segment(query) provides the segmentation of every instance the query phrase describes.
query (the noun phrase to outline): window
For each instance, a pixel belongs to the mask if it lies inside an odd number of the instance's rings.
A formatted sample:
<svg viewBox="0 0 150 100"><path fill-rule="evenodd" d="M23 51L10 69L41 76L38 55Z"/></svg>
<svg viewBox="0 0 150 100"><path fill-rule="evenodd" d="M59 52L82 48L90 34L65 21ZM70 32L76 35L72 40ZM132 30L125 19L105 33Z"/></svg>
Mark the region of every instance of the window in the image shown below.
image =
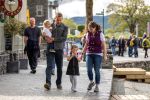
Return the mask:
<svg viewBox="0 0 150 100"><path fill-rule="evenodd" d="M38 17L42 17L44 15L43 12L43 5L36 5L36 16Z"/></svg>

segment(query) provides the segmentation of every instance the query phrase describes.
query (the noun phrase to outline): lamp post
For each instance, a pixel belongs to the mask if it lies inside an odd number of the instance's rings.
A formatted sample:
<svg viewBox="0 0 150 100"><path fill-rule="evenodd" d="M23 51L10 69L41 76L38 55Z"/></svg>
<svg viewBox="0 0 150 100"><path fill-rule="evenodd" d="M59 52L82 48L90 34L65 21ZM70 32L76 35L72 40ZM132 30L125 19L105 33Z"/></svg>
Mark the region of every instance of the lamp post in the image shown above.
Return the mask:
<svg viewBox="0 0 150 100"><path fill-rule="evenodd" d="M103 34L104 32L104 8L102 12L101 10L101 13L96 13L96 15L103 15Z"/></svg>

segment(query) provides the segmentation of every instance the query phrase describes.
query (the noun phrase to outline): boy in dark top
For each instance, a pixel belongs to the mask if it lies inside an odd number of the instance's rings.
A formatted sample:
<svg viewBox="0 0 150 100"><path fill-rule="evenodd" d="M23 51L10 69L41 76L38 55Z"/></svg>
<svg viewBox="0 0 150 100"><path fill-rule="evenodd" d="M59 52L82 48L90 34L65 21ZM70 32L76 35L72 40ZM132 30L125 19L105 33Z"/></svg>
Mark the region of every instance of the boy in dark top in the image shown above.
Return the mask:
<svg viewBox="0 0 150 100"><path fill-rule="evenodd" d="M26 47L28 59L29 59L29 64L31 69L31 73L34 73L32 74L36 73L37 61L38 55L39 57L40 50L39 46L41 42L41 32L40 28L36 27L35 24L35 18L30 18L30 26L25 29L24 34L24 42Z"/></svg>

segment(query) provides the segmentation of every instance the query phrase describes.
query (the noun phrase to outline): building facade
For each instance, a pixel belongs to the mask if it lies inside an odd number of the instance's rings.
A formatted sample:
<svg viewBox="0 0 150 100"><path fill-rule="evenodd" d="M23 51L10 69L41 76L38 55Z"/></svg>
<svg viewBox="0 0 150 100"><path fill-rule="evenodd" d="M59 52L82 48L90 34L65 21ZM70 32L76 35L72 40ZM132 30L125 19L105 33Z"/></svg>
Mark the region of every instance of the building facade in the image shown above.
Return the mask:
<svg viewBox="0 0 150 100"><path fill-rule="evenodd" d="M8 16L5 15L1 9L0 7L0 75L3 74L7 73L6 72L6 68L7 64L6 66L7 61L9 61L9 55L10 54L6 53L5 48L5 44L4 29L4 21ZM24 22L26 22L26 17L27 19L26 14L27 6L27 2L26 0L22 0L22 8L20 12L14 17L18 20ZM19 48L18 44L19 45L23 46L21 45L23 45L23 40L21 36L16 36L14 40L15 40L13 43L15 47L14 51L15 50L18 50L23 48Z"/></svg>
<svg viewBox="0 0 150 100"><path fill-rule="evenodd" d="M27 0L27 3L30 14L30 17L34 17L36 20L36 25L38 26L42 26L43 21L46 19L52 20L54 15L57 11L58 6L60 2L58 1L60 0Z"/></svg>
<svg viewBox="0 0 150 100"><path fill-rule="evenodd" d="M28 10L29 8L30 17L34 17L36 20L36 24L39 26L41 26L44 20L47 19L48 19L48 8L47 10L48 6L48 0L27 0Z"/></svg>

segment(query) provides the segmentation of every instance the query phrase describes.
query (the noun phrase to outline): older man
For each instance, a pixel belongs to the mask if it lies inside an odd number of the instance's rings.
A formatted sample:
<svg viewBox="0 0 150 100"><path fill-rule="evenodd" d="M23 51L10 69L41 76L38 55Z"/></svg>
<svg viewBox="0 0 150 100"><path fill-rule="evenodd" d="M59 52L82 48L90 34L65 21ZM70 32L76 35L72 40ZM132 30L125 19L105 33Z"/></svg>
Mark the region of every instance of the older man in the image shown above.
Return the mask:
<svg viewBox="0 0 150 100"><path fill-rule="evenodd" d="M35 21L36 23L35 18L30 18L30 26L25 29L24 34L24 42L27 49L27 55L29 60L29 64L31 69L31 73L34 74L36 73L37 61L37 60L40 50L39 46L41 42L41 32L40 28L36 27L35 23Z"/></svg>

